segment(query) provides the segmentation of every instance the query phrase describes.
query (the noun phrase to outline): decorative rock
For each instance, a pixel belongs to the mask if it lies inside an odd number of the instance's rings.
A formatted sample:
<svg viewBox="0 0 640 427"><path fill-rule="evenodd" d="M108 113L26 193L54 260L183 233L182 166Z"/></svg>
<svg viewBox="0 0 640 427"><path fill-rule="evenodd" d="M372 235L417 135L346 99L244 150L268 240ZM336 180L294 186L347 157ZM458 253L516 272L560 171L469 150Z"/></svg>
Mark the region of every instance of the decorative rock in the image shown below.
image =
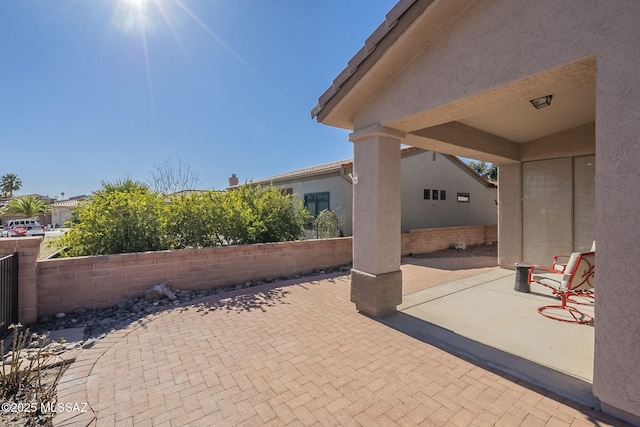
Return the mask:
<svg viewBox="0 0 640 427"><path fill-rule="evenodd" d="M38 320L39 323L48 323L54 320L53 316L47 315L44 316L41 316Z"/></svg>
<svg viewBox="0 0 640 427"><path fill-rule="evenodd" d="M176 298L176 292L166 283L160 283L162 284L155 285L150 289L145 292L145 299L148 301L155 301L167 298L172 299L172 300Z"/></svg>
<svg viewBox="0 0 640 427"><path fill-rule="evenodd" d="M83 307L79 307L75 309L75 313L81 314L82 313L86 313L87 311L87 309Z"/></svg>
<svg viewBox="0 0 640 427"><path fill-rule="evenodd" d="M67 315L63 312L60 312L55 314L55 317L59 319L63 318Z"/></svg>
<svg viewBox="0 0 640 427"><path fill-rule="evenodd" d="M452 244L452 248L458 250L465 250L466 248L466 244L463 242L456 242Z"/></svg>
<svg viewBox="0 0 640 427"><path fill-rule="evenodd" d="M82 346L83 349L87 349L93 347L98 340L95 338L91 338L87 340L86 340Z"/></svg>

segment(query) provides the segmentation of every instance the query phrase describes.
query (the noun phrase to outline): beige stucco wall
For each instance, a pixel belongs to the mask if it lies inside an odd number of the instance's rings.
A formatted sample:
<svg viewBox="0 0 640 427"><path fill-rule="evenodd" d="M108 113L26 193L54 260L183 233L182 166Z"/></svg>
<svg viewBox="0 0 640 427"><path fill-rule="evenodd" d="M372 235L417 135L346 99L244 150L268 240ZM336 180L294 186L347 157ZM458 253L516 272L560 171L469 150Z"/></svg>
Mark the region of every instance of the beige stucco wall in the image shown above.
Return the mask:
<svg viewBox="0 0 640 427"><path fill-rule="evenodd" d="M598 296L596 300L594 394L601 400L606 411L640 417L640 340L640 289L634 267L640 255L639 201L630 190L640 188L640 173L637 166L640 159L640 86L638 82L640 33L638 25L640 2L629 0L605 0L562 2L551 0L490 0L472 2L433 42L424 44L426 50L416 58L405 58L407 65L394 80L381 82L374 97L367 93L353 117L353 128L357 130L377 124L403 132L411 132L507 106L514 99L529 99L596 82L596 238L598 245L596 280ZM496 140L494 147L490 140L481 146L466 148L480 159L492 160L491 152L512 160L511 148ZM501 187L501 209L517 205L516 199ZM503 222L506 211L501 211L500 237L506 237L505 226L518 228L517 220ZM501 241L502 255L506 246L518 250L517 236ZM435 147L427 138L423 143L409 142L426 149ZM506 172L515 177L516 169Z"/></svg>
<svg viewBox="0 0 640 427"><path fill-rule="evenodd" d="M497 224L497 189L493 187L488 187L461 169L439 153L435 154L435 162L433 158L433 152L422 152L418 154L404 157L401 162L402 174L402 232L405 233L413 229L470 225L478 225ZM423 196L424 189L446 190L446 200L425 200ZM457 193L468 193L470 197L470 203L457 203Z"/></svg>
<svg viewBox="0 0 640 427"><path fill-rule="evenodd" d="M353 195L352 184L342 177L338 171L330 174L303 178L297 180L283 181L273 184L279 188L291 188L297 201L304 202L304 194L309 193L326 192L330 192L330 209L337 213L341 219L343 223L342 229L344 236L352 236L352 201Z"/></svg>
<svg viewBox="0 0 640 427"><path fill-rule="evenodd" d="M51 223L56 224L60 227L64 226L65 222L69 220L72 214L72 209L67 207L58 207L52 212L51 217Z"/></svg>

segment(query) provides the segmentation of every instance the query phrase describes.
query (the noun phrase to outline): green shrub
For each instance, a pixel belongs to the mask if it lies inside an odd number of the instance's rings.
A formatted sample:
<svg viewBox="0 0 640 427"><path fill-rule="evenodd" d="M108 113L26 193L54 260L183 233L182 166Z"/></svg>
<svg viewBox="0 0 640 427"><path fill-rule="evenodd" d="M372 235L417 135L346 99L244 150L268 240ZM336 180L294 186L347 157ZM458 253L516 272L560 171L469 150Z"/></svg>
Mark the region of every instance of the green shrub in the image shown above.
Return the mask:
<svg viewBox="0 0 640 427"><path fill-rule="evenodd" d="M274 187L258 187L251 185L243 185L237 189L225 194L222 210L222 233L227 244L244 244L287 241L298 239L303 233L304 226L308 221L310 213L300 205L296 205L293 195L286 195Z"/></svg>
<svg viewBox="0 0 640 427"><path fill-rule="evenodd" d="M56 244L60 247L66 247L65 255L76 256L110 254L162 250L170 247L164 231L168 206L164 198L157 193L153 192L144 184L126 179L127 180L114 183L103 183L103 189L93 193L91 198L76 209L78 223L69 223L70 229Z"/></svg>
<svg viewBox="0 0 640 427"><path fill-rule="evenodd" d="M341 236L341 231L340 229L343 224L342 219L333 211L326 209L321 212L313 222L313 229L316 233L316 238L320 239L325 238L336 238Z"/></svg>
<svg viewBox="0 0 640 427"><path fill-rule="evenodd" d="M175 195L170 197L166 218L167 222L166 232L172 248L185 248L190 247L197 248L214 246L224 244L221 219L224 193L212 191L194 192L187 195Z"/></svg>
<svg viewBox="0 0 640 427"><path fill-rule="evenodd" d="M260 187L245 185L228 192L203 191L193 192L187 195L175 195L167 199L157 193L150 191L147 185L128 180L112 184L103 182L103 188L93 194L92 198L78 207L75 214L76 222L67 224L71 229L55 243L57 247L66 248L64 255L75 256L124 253L170 249L195 248L225 245L276 242L294 240L302 236L304 226L309 220L310 215L308 211L296 203L292 195L286 195L274 187Z"/></svg>

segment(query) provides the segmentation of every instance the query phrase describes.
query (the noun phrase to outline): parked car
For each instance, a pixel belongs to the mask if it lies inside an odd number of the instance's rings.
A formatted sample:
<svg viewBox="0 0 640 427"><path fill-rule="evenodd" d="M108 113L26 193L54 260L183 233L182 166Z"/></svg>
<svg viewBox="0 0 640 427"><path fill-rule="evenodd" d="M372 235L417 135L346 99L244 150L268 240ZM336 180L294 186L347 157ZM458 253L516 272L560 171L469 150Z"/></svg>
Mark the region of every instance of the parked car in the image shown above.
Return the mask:
<svg viewBox="0 0 640 427"><path fill-rule="evenodd" d="M2 236L5 237L38 236L45 236L45 226L39 224L36 218L28 218L26 219L19 219L9 220L2 230Z"/></svg>

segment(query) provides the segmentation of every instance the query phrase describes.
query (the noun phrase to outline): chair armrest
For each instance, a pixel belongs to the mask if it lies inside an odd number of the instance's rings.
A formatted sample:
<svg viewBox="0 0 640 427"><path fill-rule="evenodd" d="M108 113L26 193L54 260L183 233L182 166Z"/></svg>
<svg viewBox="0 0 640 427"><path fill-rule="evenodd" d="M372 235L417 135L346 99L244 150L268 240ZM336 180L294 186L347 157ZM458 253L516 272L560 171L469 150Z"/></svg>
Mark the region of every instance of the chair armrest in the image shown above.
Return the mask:
<svg viewBox="0 0 640 427"><path fill-rule="evenodd" d="M530 265L529 267L528 278L527 280L529 284L532 283L532 279L533 275L536 270L542 270L551 273L560 274L564 274L564 271L563 271L552 269L542 265Z"/></svg>
<svg viewBox="0 0 640 427"><path fill-rule="evenodd" d="M562 254L563 255L557 255L553 256L554 261L553 261L552 265L552 269L562 272L564 272L565 269L567 264L565 263L561 263L560 266L562 266L562 269L556 268L556 265L558 265L558 258L565 258L569 259L570 257L570 255L566 255Z"/></svg>

